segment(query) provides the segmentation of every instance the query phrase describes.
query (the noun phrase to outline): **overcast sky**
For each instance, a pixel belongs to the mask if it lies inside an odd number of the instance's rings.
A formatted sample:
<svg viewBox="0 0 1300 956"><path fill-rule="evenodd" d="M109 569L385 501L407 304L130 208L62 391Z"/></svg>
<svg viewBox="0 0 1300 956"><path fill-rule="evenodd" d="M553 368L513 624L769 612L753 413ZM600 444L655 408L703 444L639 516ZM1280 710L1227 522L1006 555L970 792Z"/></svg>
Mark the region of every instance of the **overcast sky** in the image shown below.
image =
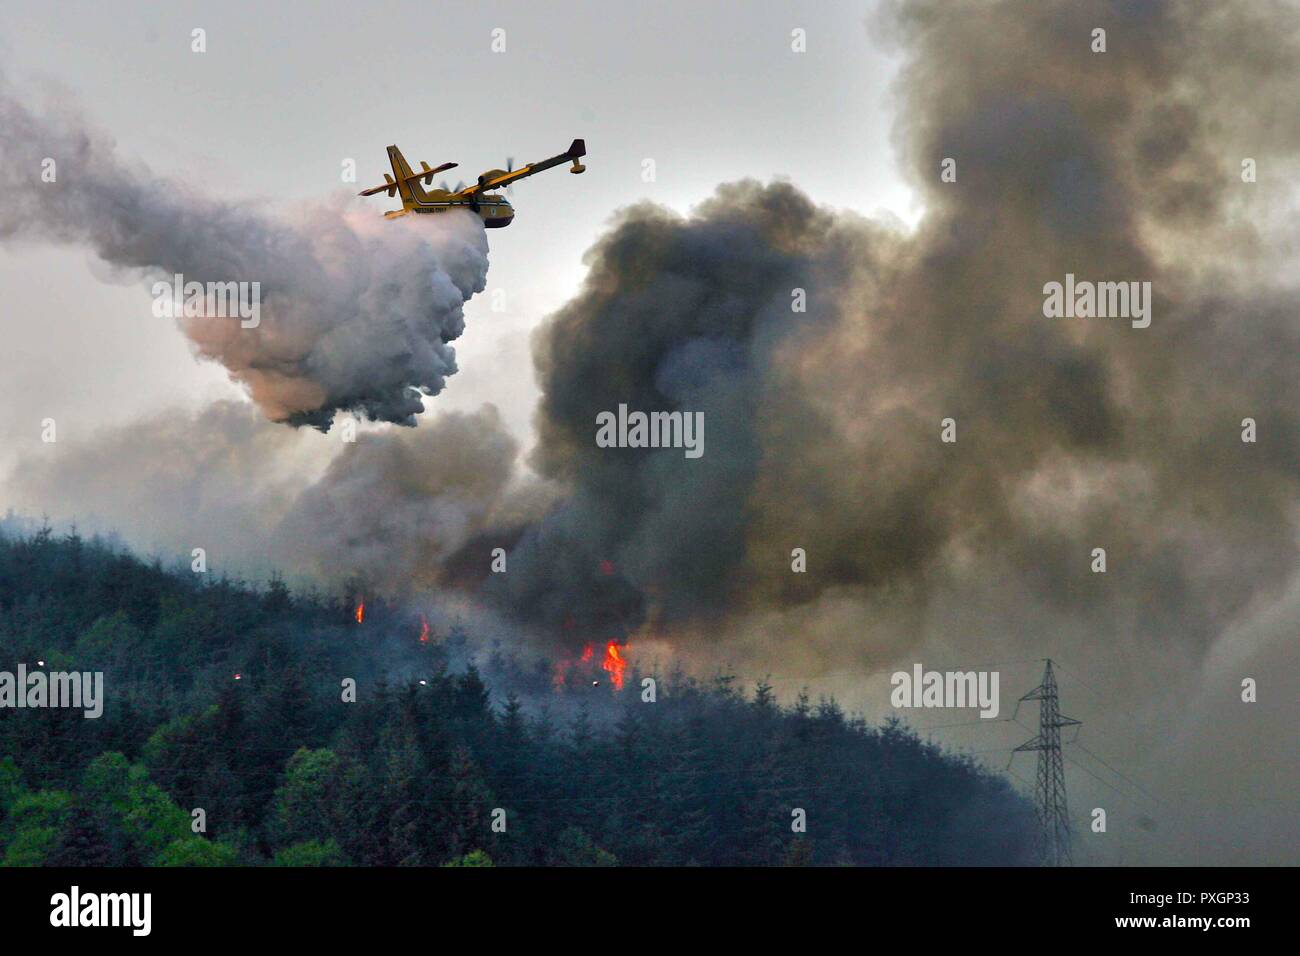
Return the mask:
<svg viewBox="0 0 1300 956"><path fill-rule="evenodd" d="M286 203L374 184L388 170L384 147L396 142L412 164L459 162L450 178L554 155L579 136L588 142L587 173L579 179L555 170L513 188L517 217L509 230L492 232L488 291L503 290L506 313L493 313L490 294L469 301L466 334L456 342L460 371L432 404L466 409L494 401L524 441L535 396L527 331L571 295L584 272L582 256L615 209L648 198L686 212L724 180L788 177L819 202L914 220L919 210L896 168L890 144L890 83L896 64L869 34L864 2L787 3L666 2L641 7L588 3L114 3L9 0L0 7L0 59L11 82L26 91L76 103L92 124L113 132L121 157L140 161L162 176L189 179L212 196ZM147 287L115 284L79 248L10 247L0 257L6 361L0 385L0 467L38 441L41 417L129 421L143 410L237 393L219 367L198 363L173 323L151 317ZM342 162L355 159L359 184L340 183ZM191 30L206 30L207 53L191 53ZM795 28L806 30L807 53L790 50ZM505 52L492 53L493 30L505 30ZM370 200L377 215L396 204L381 195ZM656 182L641 178L644 159L655 161Z"/></svg>
<svg viewBox="0 0 1300 956"><path fill-rule="evenodd" d="M490 401L525 446L536 398L528 333L577 293L585 271L583 256L617 210L647 198L685 213L725 181L788 178L817 203L913 225L923 211L896 160L891 134L897 112L892 90L900 63L869 29L873 2L665 0L652 4L492 2L68 2L6 0L0 7L0 66L10 87L82 112L87 126L112 132L119 156L212 197L290 207L376 184L388 169L384 147L396 142L412 164L460 162L448 179L548 157L585 137L587 173L579 178L557 169L514 187L516 218L510 229L491 232L487 291L466 304L467 329L455 343L460 370L427 408L470 410ZM1084 633L1085 620L1035 633L1043 651L1065 655L1063 711L1085 718L1085 742L1177 803L1182 820L1213 820L1183 840L1178 814L1159 832L1130 832L1117 853L1126 862L1214 858L1226 862L1292 859L1295 853L1258 823L1294 817L1294 725L1273 696L1274 731L1260 735L1255 712L1238 705L1240 674L1295 675L1294 628L1300 610L1300 584L1293 578L1273 605L1263 604L1221 632L1204 660L1189 665L1206 690L1197 710L1176 709L1160 696L1176 694L1160 672L1144 672L1145 695L1112 695L1106 681L1126 682L1115 662L1133 643L1122 633ZM82 247L8 243L1 248L0 481L14 462L62 453L92 432L177 405L197 409L241 394L220 366L199 362L173 321L152 316L148 284L114 277ZM981 593L926 610L953 626L925 647L925 663L978 663L963 646L982 597L1014 593L1002 580L980 581ZM820 671L818 686L858 705L886 699L888 674ZM947 731L946 740L974 749L1004 747L988 759L1001 767L1027 728L1005 723ZM1037 681L1042 664L1019 652L1002 666L1004 709ZM304 429L294 450L303 474L318 473L340 444ZM1071 768L1072 798L1089 807L1117 799L1112 789ZM41 442L40 421L48 416L60 421L59 450ZM807 670L772 675L785 692L806 682ZM1001 656L1000 635L1018 630L1009 614L985 643ZM1157 814L1125 784L1127 809ZM206 30L206 53L191 53L191 31ZM366 200L376 217L397 203L381 196ZM355 160L359 182L341 182L344 161ZM1147 840L1170 845L1162 858L1141 850ZM1032 778L1032 757L1021 754L1013 769ZM806 53L790 49L795 29L806 31ZM1284 695L1293 683L1278 676L1268 692ZM644 161L654 160L656 181L642 179ZM505 313L490 308L497 290L505 295ZM491 49L497 29L504 31L505 52ZM852 615L843 628L865 645ZM13 498L0 483L0 509Z"/></svg>

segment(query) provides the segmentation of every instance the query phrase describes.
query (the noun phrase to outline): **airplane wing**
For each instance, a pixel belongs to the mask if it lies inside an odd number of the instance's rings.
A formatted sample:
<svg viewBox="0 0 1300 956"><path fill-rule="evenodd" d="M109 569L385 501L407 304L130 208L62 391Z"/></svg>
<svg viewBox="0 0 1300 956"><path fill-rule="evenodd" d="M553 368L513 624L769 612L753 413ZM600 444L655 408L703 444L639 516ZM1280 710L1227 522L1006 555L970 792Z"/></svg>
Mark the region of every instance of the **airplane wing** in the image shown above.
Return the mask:
<svg viewBox="0 0 1300 956"><path fill-rule="evenodd" d="M581 174L586 168L577 160L586 154L584 139L575 139L567 151L542 161L531 163L509 172L493 171L496 175L484 174L479 177L479 181L458 194L466 197L506 186L516 181L570 161L573 163L572 172Z"/></svg>
<svg viewBox="0 0 1300 956"><path fill-rule="evenodd" d="M458 164L454 162L445 163L434 168L430 168L427 162L421 162L422 170L414 171L409 175L403 176L401 180L395 180L390 174L384 174L385 184L369 188L358 193L359 196L370 196L386 191L390 197L395 195L399 184L423 179L426 186L431 185L434 175L456 167Z"/></svg>
<svg viewBox="0 0 1300 956"><path fill-rule="evenodd" d="M384 173L385 184L366 189L358 193L359 196L370 196L387 191L390 197L395 196L397 187L396 183L392 176Z"/></svg>

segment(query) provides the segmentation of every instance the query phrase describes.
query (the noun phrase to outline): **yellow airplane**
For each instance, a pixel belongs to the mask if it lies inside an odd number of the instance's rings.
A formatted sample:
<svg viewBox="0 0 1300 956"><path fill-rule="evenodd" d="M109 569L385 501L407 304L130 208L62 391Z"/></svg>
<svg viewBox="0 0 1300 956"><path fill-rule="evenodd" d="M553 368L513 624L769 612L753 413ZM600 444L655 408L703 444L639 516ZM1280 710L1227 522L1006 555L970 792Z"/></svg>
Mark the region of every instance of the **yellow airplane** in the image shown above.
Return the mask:
<svg viewBox="0 0 1300 956"><path fill-rule="evenodd" d="M424 186L430 186L435 175L455 167L458 163L446 163L434 168L422 161L420 171L413 171L395 144L387 148L393 175L385 174L386 183L359 192L360 196L370 196L385 192L391 198L400 192L403 208L386 212L384 218L394 218L413 213L440 213L459 208L467 208L480 216L486 228L500 228L510 225L515 211L504 197L492 191L509 185L514 182L572 160L571 174L581 174L586 168L578 159L586 155L584 139L575 139L565 153L513 170L513 160L507 160L507 170L495 169L482 173L475 184L465 188L462 181L453 191L441 182L438 188L426 192Z"/></svg>

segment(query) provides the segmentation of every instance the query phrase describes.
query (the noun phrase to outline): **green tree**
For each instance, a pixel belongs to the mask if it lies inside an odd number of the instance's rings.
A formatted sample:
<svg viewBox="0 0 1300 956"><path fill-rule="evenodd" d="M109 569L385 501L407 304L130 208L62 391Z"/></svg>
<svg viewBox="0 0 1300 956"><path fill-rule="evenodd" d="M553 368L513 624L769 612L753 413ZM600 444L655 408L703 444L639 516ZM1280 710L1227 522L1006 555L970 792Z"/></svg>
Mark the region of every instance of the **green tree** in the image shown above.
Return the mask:
<svg viewBox="0 0 1300 956"><path fill-rule="evenodd" d="M234 866L239 864L239 855L236 849L222 842L209 840L196 835L191 835L172 842L155 855L152 865L162 867L203 867Z"/></svg>
<svg viewBox="0 0 1300 956"><path fill-rule="evenodd" d="M5 850L3 866L49 866L74 824L75 799L72 794L62 791L41 791L21 794L11 803L5 823Z"/></svg>
<svg viewBox="0 0 1300 956"><path fill-rule="evenodd" d="M310 841L326 841L331 839L341 822L338 818L338 804L341 789L340 762L339 756L330 749L310 750L301 747L288 761L282 782L275 792L272 823L275 843L282 846Z"/></svg>
<svg viewBox="0 0 1300 956"><path fill-rule="evenodd" d="M175 842L191 836L190 815L175 804L164 790L149 780L146 768L142 765L131 765L121 753L108 752L92 761L83 775L81 790L86 805L92 808L107 841L121 858L114 862L136 862L148 865Z"/></svg>
<svg viewBox="0 0 1300 956"><path fill-rule="evenodd" d="M595 844L587 833L580 828L570 827L560 833L549 854L548 864L560 866L615 866L618 862L615 856Z"/></svg>
<svg viewBox="0 0 1300 956"><path fill-rule="evenodd" d="M286 847L276 852L273 862L273 866L288 867L338 867L347 865L347 858L336 842L332 839L324 842L313 840Z"/></svg>
<svg viewBox="0 0 1300 956"><path fill-rule="evenodd" d="M445 867L490 867L494 865L490 856L482 850L474 850L461 856L452 859L441 865Z"/></svg>

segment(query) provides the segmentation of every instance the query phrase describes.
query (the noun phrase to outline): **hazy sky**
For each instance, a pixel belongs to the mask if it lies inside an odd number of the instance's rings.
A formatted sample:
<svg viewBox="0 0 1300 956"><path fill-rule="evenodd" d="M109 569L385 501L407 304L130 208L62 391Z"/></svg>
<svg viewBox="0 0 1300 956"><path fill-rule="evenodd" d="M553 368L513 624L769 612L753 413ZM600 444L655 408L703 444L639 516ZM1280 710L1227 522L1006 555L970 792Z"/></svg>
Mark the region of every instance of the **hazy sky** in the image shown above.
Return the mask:
<svg viewBox="0 0 1300 956"><path fill-rule="evenodd" d="M586 252L620 208L648 199L685 212L726 181L787 178L818 204L915 225L923 211L893 152L897 59L869 30L874 3L675 0L651 4L491 2L78 3L7 0L0 7L0 65L12 89L83 112L87 126L112 132L119 156L212 197L290 207L376 184L387 170L384 147L396 142L413 165L459 161L449 180L552 155L585 137L587 173L579 178L557 169L515 186L513 226L491 233L487 291L466 304L466 331L455 343L460 370L427 408L470 411L490 401L525 446L536 398L529 333L580 291ZM926 665L999 663L1005 714L1041 674L1037 652L1063 658L1064 712L1086 719L1083 742L1141 781L1155 780L1167 816L1122 784L1128 821L1149 811L1163 829L1131 831L1109 858L1249 862L1291 860L1295 852L1258 823L1294 817L1294 695L1265 697L1257 711L1239 706L1241 674L1271 675L1270 696L1291 690L1300 582L1220 627L1203 658L1125 632L1121 615L1104 635L1082 612L1035 616L1009 581L988 570L975 589L925 606ZM198 409L241 394L218 365L199 363L173 321L153 317L147 284L112 277L82 246L8 243L1 248L0 479L15 461L68 454L81 441L175 405ZM1077 127L1045 113L1039 126L1001 105L1017 95L989 79L985 112L966 129L956 95L926 100L973 154L1011 161L983 182L1002 188L985 207L1034 226L1040 197L1023 188L1018 163L1052 165L1053 148L999 151L998 134L1022 121L1033 136ZM879 717L892 660L869 674L852 655L815 671L818 686ZM1019 41L970 29L911 79L919 85L969 56L954 82L1001 73L1008 59L985 63L978 55ZM992 353L963 301L935 304L932 320L954 318L948 341L977 340L923 385L959 380ZM952 284L974 299L1038 254L1033 233L1022 244L988 243L969 261L999 266ZM943 732L1001 767L1028 728L1005 722ZM1142 156L1174 155L1206 178L1214 163L1180 151L1179 110L1157 115ZM340 445L305 429L285 461L317 474ZM1069 175L1053 193L1067 212L1087 214L1107 193ZM1159 205L1170 260L1179 259L1178 230L1196 238L1198 221L1173 201ZM1186 326L1160 326L1112 367L1161 354L1143 348L1199 341L1171 330L1208 327L1189 320ZM129 448L100 450L106 497L140 465ZM1084 810L1118 799L1097 777L1071 767L1072 796ZM860 607L830 603L827 628L868 648ZM1149 205L1187 192L1182 166L1161 169L1169 194L1143 188L1131 194ZM1186 369L1174 368L1171 387L1125 405L1176 405ZM1005 389L1019 383L1035 352L1010 351L1004 359ZM926 340L888 368L922 372L935 351ZM789 659L773 679L787 693L806 682L810 672ZM1024 399L1024 429L1050 421L1049 406ZM1107 133L1115 102L1105 101L1085 121ZM846 365L863 353L832 349L819 356L827 366ZM904 309L889 335L929 328ZM41 443L40 421L59 420L59 447ZM941 283L923 271L913 292L920 303ZM1218 232L1191 250L1219 260ZM366 201L376 217L397 203L381 195ZM206 53L190 52L193 29L206 30ZM341 182L342 163L355 159L359 182ZM187 508L187 501L151 502L151 513ZM806 30L807 53L790 50L794 29ZM1021 754L1013 769L1032 778L1033 757ZM1208 114L1207 129L1230 125L1230 113ZM495 29L505 30L505 52L491 51ZM1048 341L1035 326L1016 345ZM1141 9L1126 27L1141 44ZM1236 450L1235 409L1224 441ZM647 158L655 162L656 182L641 177ZM1147 841L1166 846L1161 857L1142 852ZM508 305L504 314L490 308L499 289ZM1282 121L1273 153L1288 150ZM239 450L255 459L260 449L252 439ZM867 377L840 366L843 381ZM1232 512L1213 528L1233 530ZM762 648L779 661L775 638ZM1186 63L1179 48L1165 65ZM12 497L0 483L0 507Z"/></svg>
<svg viewBox="0 0 1300 956"><path fill-rule="evenodd" d="M789 177L817 201L871 213L886 209L911 222L918 211L896 168L890 144L890 82L896 64L868 34L866 3L670 2L643 6L565 3L70 3L11 0L0 7L0 63L20 89L78 105L92 124L113 132L120 154L218 197L292 203L372 185L388 170L384 148L395 141L413 164L459 161L449 178L554 155L582 136L589 150L586 175L573 177L558 169L513 188L517 217L509 229L492 233L488 292L467 304L467 332L455 343L460 371L432 404L469 409L493 401L525 442L535 393L526 332L573 293L584 272L581 257L615 209L647 198L685 211L726 179ZM126 421L166 403L200 404L234 390L219 367L198 363L173 323L151 317L147 287L112 285L80 249L8 247L0 257L6 361L0 385L0 467L27 448L39 452L39 419ZM360 183L340 183L341 163L354 158ZM191 53L191 30L207 30L207 53ZM807 30L807 53L791 52L793 29ZM656 182L642 181L642 161L655 160ZM490 292L503 291L506 313L492 312ZM490 50L496 28L505 29L505 52ZM382 195L370 200L376 215L396 204Z"/></svg>

